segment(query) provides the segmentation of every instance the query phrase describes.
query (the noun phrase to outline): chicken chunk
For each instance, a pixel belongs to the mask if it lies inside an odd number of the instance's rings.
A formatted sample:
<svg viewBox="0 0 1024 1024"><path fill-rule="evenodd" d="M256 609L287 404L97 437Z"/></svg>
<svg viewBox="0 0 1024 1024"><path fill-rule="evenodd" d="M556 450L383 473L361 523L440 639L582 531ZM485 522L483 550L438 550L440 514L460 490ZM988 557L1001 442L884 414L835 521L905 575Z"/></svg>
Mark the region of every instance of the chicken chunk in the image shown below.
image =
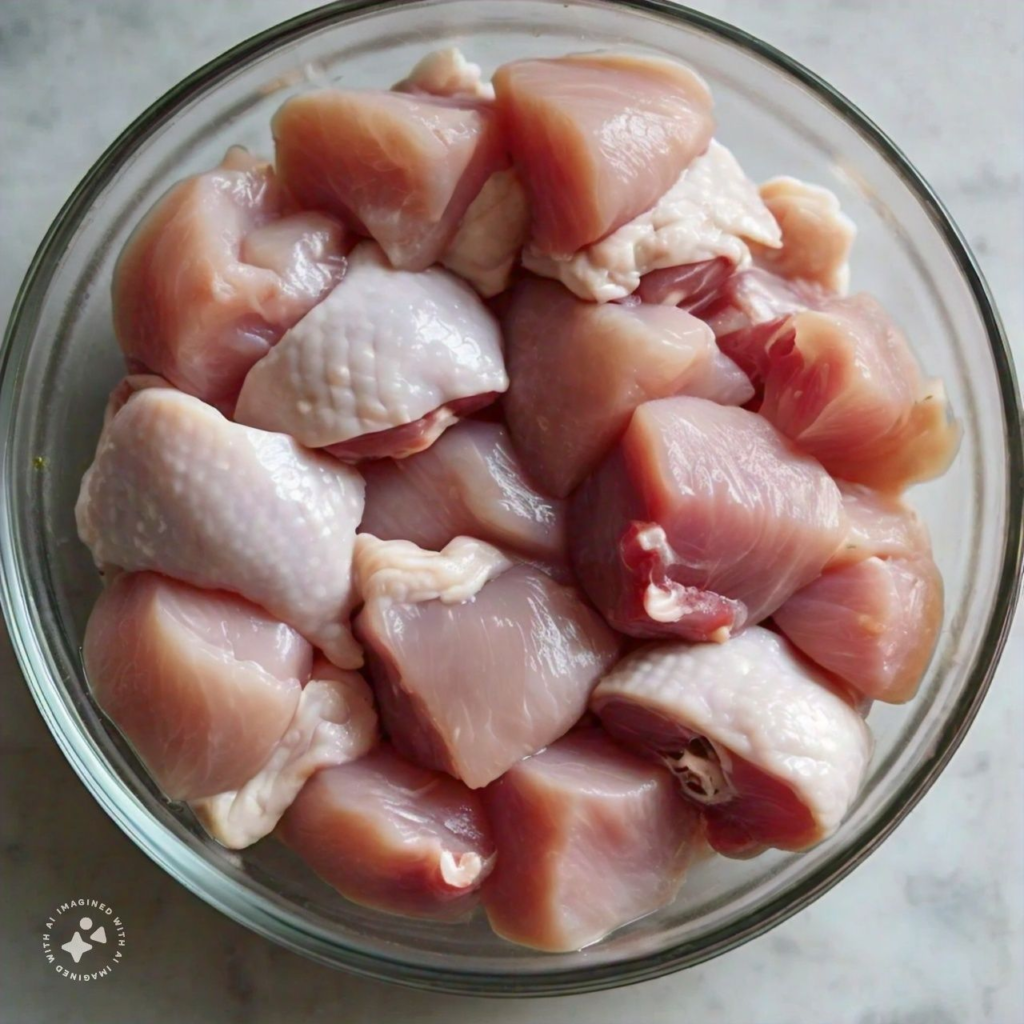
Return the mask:
<svg viewBox="0 0 1024 1024"><path fill-rule="evenodd" d="M649 271L641 277L635 295L641 301L647 303L680 306L695 315L717 297L725 283L735 273L736 267L728 257L720 256L711 259Z"/></svg>
<svg viewBox="0 0 1024 1024"><path fill-rule="evenodd" d="M673 901L695 850L700 847L699 816L682 797L670 773L618 747L597 728L579 728L545 750L517 764L485 791L484 797L498 848L497 866L484 887L483 900L492 928L505 939L547 951L571 951L591 945L621 926Z"/></svg>
<svg viewBox="0 0 1024 1024"><path fill-rule="evenodd" d="M101 594L89 618L83 644L83 656L90 688L96 701L133 746L163 792L173 800L190 800L241 787L261 769L289 727L312 662L312 648L295 630L233 594L201 590L155 573L122 573Z"/></svg>
<svg viewBox="0 0 1024 1024"><path fill-rule="evenodd" d="M765 344L766 375L760 413L800 447L821 462L834 476L884 490L901 490L909 484L938 476L947 469L959 445L960 429L949 413L941 380L925 380L903 335L876 300L864 294L828 301L816 309L794 313Z"/></svg>
<svg viewBox="0 0 1024 1024"><path fill-rule="evenodd" d="M277 112L272 123L279 177L301 205L343 217L356 231L371 236L381 245L393 265L408 270L423 270L438 260L454 236L465 213L492 173L508 164L495 114L487 104L403 93L322 89L292 97Z"/></svg>
<svg viewBox="0 0 1024 1024"><path fill-rule="evenodd" d="M800 650L867 698L900 704L914 697L934 650L943 616L943 592L941 576L933 560L927 530L913 511L902 500L850 485L842 485L850 531L821 576L787 600L774 614L775 623Z"/></svg>
<svg viewBox="0 0 1024 1024"><path fill-rule="evenodd" d="M310 680L304 686L291 722L262 767L242 787L192 801L191 806L206 830L221 844L231 849L242 849L270 834L310 777L317 771L352 761L369 752L378 740L377 718L370 689L359 673L339 669L321 658L314 664Z"/></svg>
<svg viewBox="0 0 1024 1024"><path fill-rule="evenodd" d="M915 509L899 496L876 491L862 485L837 480L847 521L847 532L844 540L825 567L829 570L873 557L888 558L910 558L931 553L930 539L927 528Z"/></svg>
<svg viewBox="0 0 1024 1024"><path fill-rule="evenodd" d="M524 252L524 264L536 274L557 279L582 299L603 302L621 298L636 291L645 275L663 268L679 269L723 258L731 268L747 266L751 258L748 242L758 242L766 251L781 244L778 225L728 148L712 140L705 153L695 158L669 189L649 208L586 247L566 256L550 255L534 241Z"/></svg>
<svg viewBox="0 0 1024 1024"><path fill-rule="evenodd" d="M238 423L289 434L308 447L324 447L347 461L387 455L404 456L427 447L462 414L491 400L508 386L497 322L475 293L456 277L438 268L416 273L391 268L377 245L364 242L353 251L347 276L331 294L294 328L247 375L234 413Z"/></svg>
<svg viewBox="0 0 1024 1024"><path fill-rule="evenodd" d="M647 400L681 393L710 392L718 375L726 378L722 394L735 382L724 356L718 358L712 332L704 323L679 308L653 305L599 305L583 302L555 283L531 278L516 286L503 318L510 386L503 406L515 446L545 492L564 498L591 472L626 429L635 408ZM744 402L754 395L750 384L742 377L736 398Z"/></svg>
<svg viewBox="0 0 1024 1024"><path fill-rule="evenodd" d="M485 298L493 297L506 288L529 231L530 219L528 200L517 173L513 168L505 168L492 174L468 209L452 241L441 257L443 265L465 279Z"/></svg>
<svg viewBox="0 0 1024 1024"><path fill-rule="evenodd" d="M450 776L409 763L385 743L369 754L349 764L320 771L313 776L286 813L276 834L322 878L353 903L392 913L449 920L465 917L477 902L476 892L494 865L494 844L479 796Z"/></svg>
<svg viewBox="0 0 1024 1024"><path fill-rule="evenodd" d="M619 630L638 637L673 636L695 641L720 640L768 616L796 591L817 577L845 535L845 518L838 488L817 462L799 452L766 421L754 413L692 397L673 397L645 403L637 409L620 443L573 496L570 506L569 531L572 562L580 583L608 621Z"/></svg>
<svg viewBox="0 0 1024 1024"><path fill-rule="evenodd" d="M827 301L828 294L815 286L799 281L789 281L759 268L752 268L732 275L704 305L698 314L711 326L720 349L729 357L760 387L767 371L766 346L792 314L817 307Z"/></svg>
<svg viewBox="0 0 1024 1024"><path fill-rule="evenodd" d="M363 659L346 623L355 598L351 582L352 549L364 502L364 485L359 473L329 457L305 450L290 438L231 423L213 408L192 397L168 388L149 388L131 396L102 434L94 461L85 474L76 507L77 530L99 566L135 571L154 570L201 587L229 590L251 600L302 633L341 668L357 668Z"/></svg>
<svg viewBox="0 0 1024 1024"><path fill-rule="evenodd" d="M546 497L533 486L512 446L507 430L501 424L467 420L450 429L427 451L399 461L385 460L366 464L362 469L367 484L366 504L361 530L384 540L408 540L421 547L438 551L459 535L473 537L526 557L562 565L568 560L565 526L565 502Z"/></svg>
<svg viewBox="0 0 1024 1024"><path fill-rule="evenodd" d="M357 540L356 566L365 603L355 625L364 644L385 728L398 749L421 764L447 771L474 789L490 783L522 757L532 754L564 734L583 713L592 687L617 656L619 644L613 633L576 593L530 565L511 565L497 549L467 538L457 538L440 553L429 552L403 541L384 542L364 533Z"/></svg>
<svg viewBox="0 0 1024 1024"><path fill-rule="evenodd" d="M755 243L751 249L758 265L785 278L799 279L820 286L829 292L845 294L849 284L848 258L856 235L856 226L841 211L837 197L829 190L803 182L791 177L778 177L766 182L759 189L761 198L781 228L782 246L767 248Z"/></svg>
<svg viewBox="0 0 1024 1024"><path fill-rule="evenodd" d="M778 635L756 625L723 645L673 643L647 647L627 657L597 686L591 704L606 729L618 740L666 764L676 774L684 794L703 809L709 842L720 853L745 856L766 846L799 851L833 834L859 792L872 752L872 738L861 716L830 684L827 678L806 662Z"/></svg>
<svg viewBox="0 0 1024 1024"><path fill-rule="evenodd" d="M710 94L704 82L690 70L671 61L620 54L580 54L551 59L523 60L501 66L493 77L497 108L508 144L530 199L532 214L532 243L536 253L565 258L602 238L654 205L709 143L714 129Z"/></svg>
<svg viewBox="0 0 1024 1024"><path fill-rule="evenodd" d="M346 234L340 222L322 213L292 213L272 167L234 146L217 168L184 180L167 192L139 224L121 252L114 273L112 298L115 334L133 372L146 370L162 376L181 389L213 403L234 397L247 372L288 328L302 318L340 280L345 267Z"/></svg>

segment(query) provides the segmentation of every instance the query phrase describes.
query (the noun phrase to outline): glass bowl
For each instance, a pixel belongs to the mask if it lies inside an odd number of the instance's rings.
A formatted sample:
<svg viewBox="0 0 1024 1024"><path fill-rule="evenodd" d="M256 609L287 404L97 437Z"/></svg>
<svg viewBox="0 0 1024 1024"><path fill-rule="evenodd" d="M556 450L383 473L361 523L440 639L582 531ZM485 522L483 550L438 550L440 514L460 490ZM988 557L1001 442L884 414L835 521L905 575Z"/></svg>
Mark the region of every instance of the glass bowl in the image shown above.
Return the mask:
<svg viewBox="0 0 1024 1024"><path fill-rule="evenodd" d="M990 296L963 239L929 188L891 141L831 87L777 51L723 23L663 1L439 0L360 2L325 6L253 38L196 72L152 106L107 150L69 199L45 237L18 296L3 350L0 399L2 592L13 641L33 695L66 756L101 805L144 851L193 892L249 928L315 960L375 977L440 990L512 995L579 992L651 978L705 960L765 931L812 901L865 859L925 793L960 743L987 689L1010 621L1019 575L1022 523L1021 413L1010 358ZM408 921L345 903L273 840L241 853L224 850L205 837L186 808L167 802L89 697L80 660L81 631L100 585L87 551L77 540L72 512L79 482L94 450L106 395L122 371L111 329L109 286L114 258L140 215L176 178L214 165L231 142L268 152L270 115L285 98L312 83L339 82L350 87L387 86L431 48L454 42L488 70L513 57L612 47L679 58L699 71L715 90L721 139L733 148L753 178L789 173L832 188L861 229L853 261L854 285L874 292L906 328L927 371L942 376L964 425L963 447L950 473L912 495L930 527L947 591L947 621L920 696L908 708L876 707L870 718L879 745L864 790L838 835L804 855L770 854L749 862L710 860L696 867L676 903L582 952L550 957L494 938L481 918L457 926Z"/></svg>

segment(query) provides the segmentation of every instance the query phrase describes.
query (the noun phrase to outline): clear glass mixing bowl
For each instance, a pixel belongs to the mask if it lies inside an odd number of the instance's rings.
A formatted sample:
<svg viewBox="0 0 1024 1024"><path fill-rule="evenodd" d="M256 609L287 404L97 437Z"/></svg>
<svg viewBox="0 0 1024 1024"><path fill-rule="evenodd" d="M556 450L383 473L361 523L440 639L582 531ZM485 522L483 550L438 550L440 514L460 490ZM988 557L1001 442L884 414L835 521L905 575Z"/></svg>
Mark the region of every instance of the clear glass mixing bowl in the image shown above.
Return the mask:
<svg viewBox="0 0 1024 1024"><path fill-rule="evenodd" d="M35 700L65 754L98 801L144 851L198 896L255 931L320 961L364 974L426 988L495 994L578 992L645 979L702 961L754 937L803 907L843 877L887 836L935 780L967 730L986 691L1010 621L1020 569L1022 520L1021 412L1008 351L991 298L964 241L933 194L891 141L827 84L770 47L725 24L662 1L436 0L331 4L255 37L198 71L152 106L109 148L64 206L36 255L16 303L0 364L2 594L13 640ZM749 862L709 861L695 869L675 904L581 953L543 956L496 940L482 920L456 926L415 922L368 911L343 901L272 840L237 854L208 841L187 810L167 802L88 696L80 659L81 630L100 585L87 552L75 535L73 507L80 479L92 455L107 393L122 371L112 334L109 287L113 262L133 224L162 191L181 176L212 166L233 141L269 153L269 117L284 98L314 82L356 87L388 85L432 47L456 42L488 71L509 58L616 47L677 58L697 69L715 89L721 136L755 179L783 172L827 185L860 227L852 269L855 286L873 291L907 329L927 370L943 377L966 433L952 472L912 496L928 521L947 591L947 620L932 667L916 701L907 708L875 707L870 720L879 745L865 789L837 836L804 855L770 854Z"/></svg>

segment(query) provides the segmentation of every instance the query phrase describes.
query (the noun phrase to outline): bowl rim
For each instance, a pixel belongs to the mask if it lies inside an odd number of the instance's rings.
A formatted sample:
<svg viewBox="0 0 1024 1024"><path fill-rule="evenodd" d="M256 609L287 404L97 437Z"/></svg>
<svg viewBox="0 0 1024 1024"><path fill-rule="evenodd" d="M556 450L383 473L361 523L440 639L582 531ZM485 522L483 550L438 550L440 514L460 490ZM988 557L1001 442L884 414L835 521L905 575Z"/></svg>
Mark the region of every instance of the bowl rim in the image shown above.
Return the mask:
<svg viewBox="0 0 1024 1024"><path fill-rule="evenodd" d="M126 801L116 800L117 780L111 768L76 731L66 710L46 698L55 683L44 670L41 639L25 629L27 601L20 585L19 561L11 543L3 544L0 597L18 661L42 717L75 771L102 808L155 863L200 898L255 933L315 960L365 976L421 988L457 993L513 996L575 994L649 980L706 961L755 938L809 905L862 863L901 822L933 784L963 740L987 692L1008 634L1020 588L1024 543L1024 487L1012 483L1024 479L1024 418L1009 345L989 288L959 229L928 183L893 142L876 124L826 81L773 46L731 24L669 0L587 0L597 6L617 7L680 22L745 51L807 88L878 151L927 212L969 288L986 331L998 378L1008 462L1007 525L993 610L963 691L940 733L933 755L917 767L855 849L825 859L811 874L748 915L740 926L726 923L701 940L689 940L659 952L604 964L558 969L555 957L550 971L524 971L512 960L505 971L426 967L332 942L290 914L282 904L226 879L197 852L169 833L146 814L139 821ZM6 479L16 387L15 371L25 356L58 260L98 195L132 152L187 104L235 71L295 39L373 11L400 7L405 0L336 0L264 30L222 53L173 86L123 130L92 166L59 211L35 253L15 299L0 352L0 480ZM12 537L5 500L0 503L0 539Z"/></svg>

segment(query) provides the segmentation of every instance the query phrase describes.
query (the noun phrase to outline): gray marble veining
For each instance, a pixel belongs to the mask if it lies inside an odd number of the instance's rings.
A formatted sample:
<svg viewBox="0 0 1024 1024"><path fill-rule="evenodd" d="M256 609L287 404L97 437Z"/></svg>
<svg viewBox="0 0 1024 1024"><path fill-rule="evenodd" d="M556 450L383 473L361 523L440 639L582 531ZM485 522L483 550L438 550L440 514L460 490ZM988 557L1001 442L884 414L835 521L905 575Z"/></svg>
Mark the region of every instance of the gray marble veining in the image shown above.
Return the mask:
<svg viewBox="0 0 1024 1024"><path fill-rule="evenodd" d="M416 994L327 971L252 936L186 893L143 856L92 801L57 750L20 680L6 637L0 634L0 880L0 979L5 1019L33 1024L152 1022L438 1022L672 1022L696 1019L734 1024L1017 1024L1024 1019L1024 873L1024 746L1019 737L1024 708L1024 628L1019 617L990 697L966 742L932 792L870 861L811 908L759 940L700 968L631 989L555 1001L504 1003ZM1021 173L1024 115L1024 7L1012 0L984 0L970 8L951 0L899 4L882 0L709 0L692 5L741 25L819 70L895 137L948 204L984 266L1021 364L1024 360L1024 233ZM5 0L0 6L0 209L3 233L0 309L7 311L35 246L65 196L112 137L153 98L185 74L239 39L311 5L303 0L93 0ZM130 955L116 976L92 986L73 985L45 971L39 948L41 923L52 906L79 893L99 894L128 917Z"/></svg>

